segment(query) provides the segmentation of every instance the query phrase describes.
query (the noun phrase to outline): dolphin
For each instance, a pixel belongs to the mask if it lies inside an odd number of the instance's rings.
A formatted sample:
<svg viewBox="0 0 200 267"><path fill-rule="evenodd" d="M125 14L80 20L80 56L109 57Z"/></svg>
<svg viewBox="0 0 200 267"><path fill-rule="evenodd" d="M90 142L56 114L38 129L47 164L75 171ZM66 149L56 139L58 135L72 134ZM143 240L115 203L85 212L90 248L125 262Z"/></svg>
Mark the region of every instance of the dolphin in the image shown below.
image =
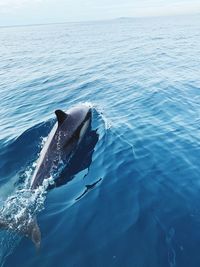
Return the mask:
<svg viewBox="0 0 200 267"><path fill-rule="evenodd" d="M55 113L57 118L57 122L51 131L45 144L40 154L40 157L38 161L37 166L33 175L31 183L31 189L35 189L43 183L44 179L50 178L52 175L54 176L60 166L62 167L69 159L71 157L75 150L82 140L85 134L91 123L91 108L85 105L79 105L81 106L74 107L65 112L61 110L56 110Z"/></svg>
<svg viewBox="0 0 200 267"><path fill-rule="evenodd" d="M66 165L73 156L76 150L83 139L87 131L91 125L92 112L90 107L82 104L71 108L65 112L61 110L56 110L55 114L57 118L57 122L52 129L42 150L30 183L29 189L34 192L37 188L43 184L44 180L57 175L62 167ZM25 235L31 239L37 248L41 247L40 246L41 240L41 235L35 214L33 218L29 218L28 213L24 212L20 217L14 220L8 220L8 221L4 218L0 218L0 228L11 230L18 232ZM23 227L19 227L20 224Z"/></svg>

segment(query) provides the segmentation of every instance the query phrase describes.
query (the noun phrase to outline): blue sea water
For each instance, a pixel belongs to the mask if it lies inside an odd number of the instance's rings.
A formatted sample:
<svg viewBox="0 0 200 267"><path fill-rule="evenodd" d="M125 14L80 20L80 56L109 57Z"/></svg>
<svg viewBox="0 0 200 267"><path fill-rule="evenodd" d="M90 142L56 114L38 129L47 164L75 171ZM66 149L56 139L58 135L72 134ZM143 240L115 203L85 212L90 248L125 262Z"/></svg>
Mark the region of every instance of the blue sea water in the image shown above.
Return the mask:
<svg viewBox="0 0 200 267"><path fill-rule="evenodd" d="M200 172L199 168L200 144L200 16L181 16L177 17L130 19L120 19L101 22L93 22L0 28L0 171L0 208L1 216L17 216L32 201L36 201L37 220L42 234L41 248L38 252L30 240L14 232L2 230L0 234L0 266L41 267L103 267L107 266L126 267L200 267ZM42 146L55 121L54 110L59 109L65 110L79 103L89 103L93 108L92 130L99 136L94 143L87 164L81 165L86 156L87 146L83 149L76 163L77 172L60 186L47 192L37 192L36 198L22 189L30 178L35 167ZM83 195L87 185L93 185L96 181L100 181Z"/></svg>

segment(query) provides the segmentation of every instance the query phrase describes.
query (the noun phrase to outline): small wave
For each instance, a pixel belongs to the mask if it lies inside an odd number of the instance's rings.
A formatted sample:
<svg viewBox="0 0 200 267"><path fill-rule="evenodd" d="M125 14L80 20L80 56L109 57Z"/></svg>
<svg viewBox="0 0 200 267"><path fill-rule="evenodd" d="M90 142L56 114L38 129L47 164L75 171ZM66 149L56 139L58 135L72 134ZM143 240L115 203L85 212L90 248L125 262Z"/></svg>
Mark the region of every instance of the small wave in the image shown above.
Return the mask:
<svg viewBox="0 0 200 267"><path fill-rule="evenodd" d="M114 127L115 124L105 115L104 108L101 106L93 104L93 106L97 112L98 115L103 122L104 126L104 129L106 133L108 130L112 130L112 134L113 134L118 138L131 149L133 156L133 158L136 158L136 155L133 144L124 136L125 135L119 132L121 131L118 131L117 127ZM129 126L127 123L125 123L126 127Z"/></svg>
<svg viewBox="0 0 200 267"><path fill-rule="evenodd" d="M111 128L112 127L112 123L110 119L107 119L109 118L105 115L105 111L102 105L101 107L99 104L94 104L93 107L93 109L94 107L98 115L102 120L104 124L105 130L107 130Z"/></svg>

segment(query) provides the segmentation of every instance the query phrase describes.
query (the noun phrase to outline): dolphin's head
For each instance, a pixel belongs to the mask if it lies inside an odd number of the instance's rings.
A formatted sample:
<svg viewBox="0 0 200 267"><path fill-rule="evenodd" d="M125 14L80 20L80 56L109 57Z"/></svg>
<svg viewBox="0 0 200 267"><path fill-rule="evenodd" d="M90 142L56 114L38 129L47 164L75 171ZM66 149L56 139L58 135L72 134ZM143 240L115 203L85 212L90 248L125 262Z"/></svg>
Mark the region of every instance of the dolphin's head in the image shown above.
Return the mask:
<svg viewBox="0 0 200 267"><path fill-rule="evenodd" d="M66 154L66 150L70 152L73 148L73 147L81 142L84 136L91 124L91 122L92 112L90 107L86 105L80 105L70 109L66 113L60 110L56 110L55 113L56 114L58 123L57 134L60 138L59 142L61 146L65 149Z"/></svg>

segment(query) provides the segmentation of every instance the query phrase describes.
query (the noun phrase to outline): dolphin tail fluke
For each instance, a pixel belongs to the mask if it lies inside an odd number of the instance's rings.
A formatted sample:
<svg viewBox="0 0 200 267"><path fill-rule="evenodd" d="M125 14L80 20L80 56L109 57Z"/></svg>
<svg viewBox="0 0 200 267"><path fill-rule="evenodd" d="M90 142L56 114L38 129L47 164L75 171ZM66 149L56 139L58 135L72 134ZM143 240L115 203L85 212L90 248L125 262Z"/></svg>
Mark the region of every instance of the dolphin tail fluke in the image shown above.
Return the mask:
<svg viewBox="0 0 200 267"><path fill-rule="evenodd" d="M39 250L41 242L41 232L36 218L32 219L34 220L31 220L28 226L28 237L31 239L35 246L36 250Z"/></svg>
<svg viewBox="0 0 200 267"><path fill-rule="evenodd" d="M26 220L24 223L23 219L19 221L17 222L19 223L13 222L15 223L8 221L10 222L6 222L6 220L1 218L0 219L0 231L1 229L4 230L13 231L25 236L31 239L34 244L36 249L39 250L41 242L41 234L40 229L35 216L34 218L27 222ZM22 223L22 225L19 224Z"/></svg>
<svg viewBox="0 0 200 267"><path fill-rule="evenodd" d="M5 221L6 220L4 220L0 218L0 229L7 229L8 227Z"/></svg>

